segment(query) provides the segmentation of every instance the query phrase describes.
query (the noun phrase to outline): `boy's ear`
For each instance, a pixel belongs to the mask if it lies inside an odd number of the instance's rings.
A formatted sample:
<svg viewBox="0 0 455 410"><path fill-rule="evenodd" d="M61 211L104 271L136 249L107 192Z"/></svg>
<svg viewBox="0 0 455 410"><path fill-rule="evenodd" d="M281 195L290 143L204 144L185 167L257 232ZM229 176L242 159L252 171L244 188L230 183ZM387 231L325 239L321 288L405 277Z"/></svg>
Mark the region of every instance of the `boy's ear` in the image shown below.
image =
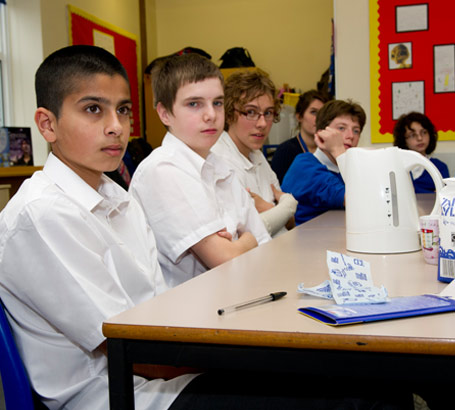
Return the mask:
<svg viewBox="0 0 455 410"><path fill-rule="evenodd" d="M57 121L55 116L50 110L40 107L36 110L34 119L37 126L40 132L44 138L49 144L55 142L56 138L55 126Z"/></svg>
<svg viewBox="0 0 455 410"><path fill-rule="evenodd" d="M163 105L161 102L159 102L156 107L157 112L160 118L160 119L165 126L170 126L170 120L169 118L171 114L168 111Z"/></svg>

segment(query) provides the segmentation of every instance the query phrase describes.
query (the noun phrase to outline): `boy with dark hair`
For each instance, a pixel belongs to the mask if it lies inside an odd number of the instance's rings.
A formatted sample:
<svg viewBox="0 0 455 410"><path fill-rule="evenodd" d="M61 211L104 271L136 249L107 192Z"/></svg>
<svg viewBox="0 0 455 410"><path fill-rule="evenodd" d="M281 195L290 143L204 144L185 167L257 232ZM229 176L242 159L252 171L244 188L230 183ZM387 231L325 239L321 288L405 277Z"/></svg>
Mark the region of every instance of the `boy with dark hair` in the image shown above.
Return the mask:
<svg viewBox="0 0 455 410"><path fill-rule="evenodd" d="M101 328L104 320L164 291L166 287L157 261L154 237L137 202L102 173L116 168L125 150L129 135L131 102L129 84L115 58L102 48L88 46L71 46L51 54L38 70L36 86L41 105L52 106L52 95L42 90L44 74L60 70L55 90L60 93L60 102L51 109L39 106L34 118L42 135L53 147L44 169L25 182L0 215L0 297L5 306L18 348L34 389L48 408L72 410L107 410L109 406L107 366L104 337ZM279 394L271 408L282 409L314 408L314 399L299 399L302 389L298 382L292 390L284 383L279 390L275 380L266 377L263 384L249 385L247 376L181 375L165 381L149 371L150 380L135 376L135 408L140 409L259 409L269 402L269 390ZM322 402L336 405L346 400L335 397ZM101 68L105 63L109 69Z"/></svg>
<svg viewBox="0 0 455 410"><path fill-rule="evenodd" d="M210 150L218 139L224 127L224 101L223 78L217 66L198 53L170 57L158 62L152 70L154 102L161 120L168 130L161 147L154 150L138 167L131 182L130 189L141 205L156 236L160 262L167 284L172 287L245 252L270 239L260 217L246 191L236 177L234 171Z"/></svg>
<svg viewBox="0 0 455 410"><path fill-rule="evenodd" d="M349 100L333 100L326 103L317 113L315 141L318 146L314 154L308 152L297 155L291 166L284 177L282 187L284 191L292 193L298 202L295 218L297 226L331 209L343 209L345 199L345 186L337 165L337 157L345 152L349 148L357 146L361 132L365 124L366 116L361 106Z"/></svg>
<svg viewBox="0 0 455 410"><path fill-rule="evenodd" d="M125 151L129 139L131 102L128 78L123 67L115 57L101 48L89 46L72 46L57 51L46 58L36 73L36 92L38 105L35 121L42 135L52 148L43 170L36 173L24 183L0 215L0 297L6 308L18 347L33 388L50 409L108 409L108 380L104 338L101 328L104 320L156 295L167 289L157 260L154 236L139 205L121 188L102 173L116 169ZM135 380L137 408L167 408L195 375L186 375L166 381L159 379L148 381L138 376Z"/></svg>

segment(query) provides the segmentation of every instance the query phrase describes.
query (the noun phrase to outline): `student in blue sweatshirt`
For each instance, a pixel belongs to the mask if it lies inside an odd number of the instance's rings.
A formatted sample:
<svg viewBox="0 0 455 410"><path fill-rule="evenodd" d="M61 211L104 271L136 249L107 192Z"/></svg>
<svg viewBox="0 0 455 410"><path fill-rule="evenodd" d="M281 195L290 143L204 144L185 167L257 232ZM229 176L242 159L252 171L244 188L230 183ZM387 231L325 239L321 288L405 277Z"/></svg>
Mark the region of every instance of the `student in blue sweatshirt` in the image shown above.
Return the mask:
<svg viewBox="0 0 455 410"><path fill-rule="evenodd" d="M298 154L285 176L282 185L283 191L291 193L298 202L295 219L297 226L331 209L343 209L345 201L345 186L337 165L337 157L352 147L356 147L366 120L366 115L361 106L349 100L333 100L326 103L317 114L315 140L318 147L314 153L308 153Z"/></svg>

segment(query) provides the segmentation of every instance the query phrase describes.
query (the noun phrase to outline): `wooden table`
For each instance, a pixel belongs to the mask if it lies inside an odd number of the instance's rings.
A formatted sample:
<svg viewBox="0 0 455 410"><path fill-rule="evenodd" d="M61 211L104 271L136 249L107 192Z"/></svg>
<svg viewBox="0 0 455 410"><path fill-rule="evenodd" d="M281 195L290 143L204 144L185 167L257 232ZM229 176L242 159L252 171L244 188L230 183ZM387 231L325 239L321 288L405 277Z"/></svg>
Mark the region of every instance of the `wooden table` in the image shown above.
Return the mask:
<svg viewBox="0 0 455 410"><path fill-rule="evenodd" d="M297 293L297 285L301 282L313 287L329 277L326 259L326 250L354 254L345 250L344 211L331 211L235 259L197 277L104 323L103 332L108 339L108 351L111 409L134 409L132 374L132 363L147 363L229 369L287 372L317 376L331 374L336 368L342 368L345 376L385 380L389 383L452 383L452 370L455 364L455 312L334 328L298 314L297 309L303 306L327 304L327 301ZM437 267L425 263L421 252L392 255L355 254L370 263L375 286L385 285L391 296L403 296L427 293L439 293L446 285L437 281ZM280 300L222 316L217 315L217 309L282 290L288 292L288 296ZM432 206L431 197L419 197L420 211L425 214Z"/></svg>
<svg viewBox="0 0 455 410"><path fill-rule="evenodd" d="M0 184L7 184L11 185L9 195L11 197L16 193L23 181L31 176L35 172L42 169L42 166L14 166L10 167L6 167L0 168Z"/></svg>

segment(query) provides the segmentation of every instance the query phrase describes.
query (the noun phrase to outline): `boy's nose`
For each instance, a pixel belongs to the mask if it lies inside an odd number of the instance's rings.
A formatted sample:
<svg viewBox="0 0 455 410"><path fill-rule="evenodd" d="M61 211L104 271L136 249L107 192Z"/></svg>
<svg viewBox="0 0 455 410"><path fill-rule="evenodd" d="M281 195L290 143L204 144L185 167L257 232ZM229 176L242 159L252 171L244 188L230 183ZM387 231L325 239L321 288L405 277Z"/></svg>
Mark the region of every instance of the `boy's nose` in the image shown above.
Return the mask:
<svg viewBox="0 0 455 410"><path fill-rule="evenodd" d="M267 125L267 121L265 119L264 115L260 115L256 123L256 127L261 129L266 127Z"/></svg>
<svg viewBox="0 0 455 410"><path fill-rule="evenodd" d="M105 129L107 134L116 135L121 135L121 134L123 130L122 124L117 114L118 113L112 113L107 117Z"/></svg>
<svg viewBox="0 0 455 410"><path fill-rule="evenodd" d="M204 113L204 118L206 121L211 120L212 120L216 117L216 113L215 109L212 105L208 105Z"/></svg>

